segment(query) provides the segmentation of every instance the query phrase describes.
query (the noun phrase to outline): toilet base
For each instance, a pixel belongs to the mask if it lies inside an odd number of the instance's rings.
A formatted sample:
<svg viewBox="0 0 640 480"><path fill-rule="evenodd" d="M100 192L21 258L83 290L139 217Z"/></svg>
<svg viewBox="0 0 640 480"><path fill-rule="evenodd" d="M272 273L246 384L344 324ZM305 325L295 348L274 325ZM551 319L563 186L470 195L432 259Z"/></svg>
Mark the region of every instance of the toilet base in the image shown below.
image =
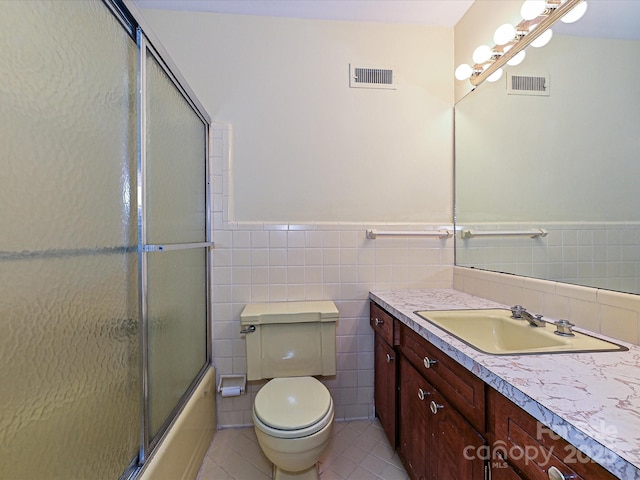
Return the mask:
<svg viewBox="0 0 640 480"><path fill-rule="evenodd" d="M278 467L274 465L273 468L273 480L319 480L319 467L318 462L311 467L309 469L297 472L290 472L282 470Z"/></svg>

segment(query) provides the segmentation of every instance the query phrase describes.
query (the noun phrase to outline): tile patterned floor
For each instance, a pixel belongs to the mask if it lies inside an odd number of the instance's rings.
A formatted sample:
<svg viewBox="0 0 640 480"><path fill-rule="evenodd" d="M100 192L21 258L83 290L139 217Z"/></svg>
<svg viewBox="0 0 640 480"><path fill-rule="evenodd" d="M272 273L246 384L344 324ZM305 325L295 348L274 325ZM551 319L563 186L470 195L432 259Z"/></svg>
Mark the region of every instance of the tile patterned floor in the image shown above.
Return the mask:
<svg viewBox="0 0 640 480"><path fill-rule="evenodd" d="M407 480L408 477L397 455L391 448L378 421L368 421L335 422L331 441L320 462L320 480ZM272 478L272 465L262 452L257 442L253 427L233 429L225 429L217 431L198 474L197 480L268 480Z"/></svg>

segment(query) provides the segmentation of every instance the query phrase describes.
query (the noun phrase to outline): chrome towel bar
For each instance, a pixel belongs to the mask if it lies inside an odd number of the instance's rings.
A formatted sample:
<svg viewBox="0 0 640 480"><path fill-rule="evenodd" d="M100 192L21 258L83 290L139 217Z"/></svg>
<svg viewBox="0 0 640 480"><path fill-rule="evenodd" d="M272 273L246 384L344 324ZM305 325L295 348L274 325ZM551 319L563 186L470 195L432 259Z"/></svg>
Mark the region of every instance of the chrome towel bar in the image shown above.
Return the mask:
<svg viewBox="0 0 640 480"><path fill-rule="evenodd" d="M466 230L461 230L461 238L466 239L483 236L526 236L533 238L545 237L548 233L545 229L539 228L540 229L524 230L515 230L493 231L480 231L468 229Z"/></svg>
<svg viewBox="0 0 640 480"><path fill-rule="evenodd" d="M380 231L373 229L366 230L366 235L368 239L375 239L379 236L412 236L433 237L437 237L441 239L449 238L453 235L453 231L447 229L433 230L400 231Z"/></svg>

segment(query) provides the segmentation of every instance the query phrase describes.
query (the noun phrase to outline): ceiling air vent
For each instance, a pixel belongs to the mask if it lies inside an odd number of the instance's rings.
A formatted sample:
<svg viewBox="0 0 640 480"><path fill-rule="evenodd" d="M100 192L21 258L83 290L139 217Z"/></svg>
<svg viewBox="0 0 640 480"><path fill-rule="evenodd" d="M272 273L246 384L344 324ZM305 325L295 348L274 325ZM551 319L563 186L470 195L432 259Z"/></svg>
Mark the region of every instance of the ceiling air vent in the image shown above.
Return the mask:
<svg viewBox="0 0 640 480"><path fill-rule="evenodd" d="M507 74L507 94L512 95L526 95L549 96L550 87L548 75L523 75Z"/></svg>
<svg viewBox="0 0 640 480"><path fill-rule="evenodd" d="M369 67L361 66L356 66L350 63L350 88L366 88L389 89L397 89L395 73L392 68Z"/></svg>

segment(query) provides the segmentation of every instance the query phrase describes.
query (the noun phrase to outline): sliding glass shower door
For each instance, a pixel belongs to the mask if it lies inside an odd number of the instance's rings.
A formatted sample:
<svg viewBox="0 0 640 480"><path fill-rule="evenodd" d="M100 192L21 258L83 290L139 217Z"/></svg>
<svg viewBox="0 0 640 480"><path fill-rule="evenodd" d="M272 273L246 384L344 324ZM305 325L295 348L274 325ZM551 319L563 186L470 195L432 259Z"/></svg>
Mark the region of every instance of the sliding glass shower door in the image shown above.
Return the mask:
<svg viewBox="0 0 640 480"><path fill-rule="evenodd" d="M13 480L80 479L117 479L136 455L139 447L140 385L139 377L137 227L134 198L136 175L136 44L104 5L96 1L0 1L0 223L0 478Z"/></svg>
<svg viewBox="0 0 640 480"><path fill-rule="evenodd" d="M110 480L128 477L145 461L191 392L209 363L208 306L209 215L206 159L207 121L139 29L123 4L97 0L0 0L0 480Z"/></svg>
<svg viewBox="0 0 640 480"><path fill-rule="evenodd" d="M145 318L147 351L148 423L147 432L149 443L154 444L158 439L158 435L207 360L207 309L207 285L208 229L205 199L207 195L206 148L207 126L203 119L198 115L146 39L140 31L142 86L143 134L140 141L144 146L141 157L140 202L139 220L142 257L141 264L146 268L142 278L143 301L142 310Z"/></svg>

